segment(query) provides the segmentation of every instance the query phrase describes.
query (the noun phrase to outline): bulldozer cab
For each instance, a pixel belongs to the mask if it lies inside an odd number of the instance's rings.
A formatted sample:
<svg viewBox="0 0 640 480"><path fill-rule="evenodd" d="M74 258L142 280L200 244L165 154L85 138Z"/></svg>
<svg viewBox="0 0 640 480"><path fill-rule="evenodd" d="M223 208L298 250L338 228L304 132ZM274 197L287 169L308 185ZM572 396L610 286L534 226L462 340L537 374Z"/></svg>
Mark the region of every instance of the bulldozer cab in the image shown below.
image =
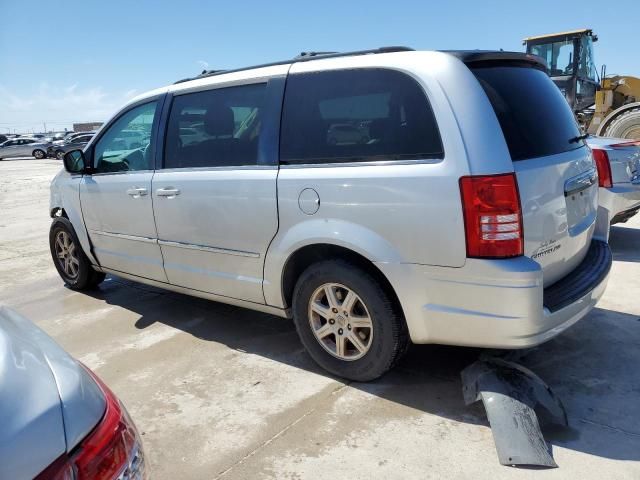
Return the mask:
<svg viewBox="0 0 640 480"><path fill-rule="evenodd" d="M541 57L546 61L550 77L561 91L574 111L578 113L594 105L596 92L599 84L594 60L593 45L597 38L590 29L577 30L525 38L522 43L526 46L526 52Z"/></svg>

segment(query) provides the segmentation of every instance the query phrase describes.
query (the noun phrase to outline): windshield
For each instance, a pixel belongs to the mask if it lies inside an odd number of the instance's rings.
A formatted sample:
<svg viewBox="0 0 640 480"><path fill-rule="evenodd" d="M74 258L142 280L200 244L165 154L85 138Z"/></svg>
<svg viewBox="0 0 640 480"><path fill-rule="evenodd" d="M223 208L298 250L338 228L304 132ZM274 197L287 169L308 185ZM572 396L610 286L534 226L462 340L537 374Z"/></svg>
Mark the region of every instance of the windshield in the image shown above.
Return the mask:
<svg viewBox="0 0 640 480"><path fill-rule="evenodd" d="M573 67L574 49L573 40L554 42L542 44L532 45L530 52L545 59L549 68L550 76L570 75L573 74Z"/></svg>
<svg viewBox="0 0 640 480"><path fill-rule="evenodd" d="M593 40L591 36L585 36L581 38L581 48L578 69L578 73L580 77L585 77L592 80L596 80L596 68L594 59Z"/></svg>

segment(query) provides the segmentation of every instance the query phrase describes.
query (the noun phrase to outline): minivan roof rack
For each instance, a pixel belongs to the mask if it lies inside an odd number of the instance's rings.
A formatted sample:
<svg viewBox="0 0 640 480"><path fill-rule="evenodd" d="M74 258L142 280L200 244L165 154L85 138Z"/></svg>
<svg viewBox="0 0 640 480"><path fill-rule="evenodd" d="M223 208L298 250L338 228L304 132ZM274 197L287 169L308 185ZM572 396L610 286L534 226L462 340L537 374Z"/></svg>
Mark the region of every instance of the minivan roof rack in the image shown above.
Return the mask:
<svg viewBox="0 0 640 480"><path fill-rule="evenodd" d="M307 52L302 52L292 59L269 63L261 64L229 70L212 70L204 71L200 74L191 78L187 78L174 82L174 84L182 83L187 81L219 75L223 73L230 73L248 70L252 69L268 67L298 62L309 61L320 59L375 54L409 51L414 51L414 49L406 46L389 46L373 49L345 52L317 52L313 51Z"/></svg>

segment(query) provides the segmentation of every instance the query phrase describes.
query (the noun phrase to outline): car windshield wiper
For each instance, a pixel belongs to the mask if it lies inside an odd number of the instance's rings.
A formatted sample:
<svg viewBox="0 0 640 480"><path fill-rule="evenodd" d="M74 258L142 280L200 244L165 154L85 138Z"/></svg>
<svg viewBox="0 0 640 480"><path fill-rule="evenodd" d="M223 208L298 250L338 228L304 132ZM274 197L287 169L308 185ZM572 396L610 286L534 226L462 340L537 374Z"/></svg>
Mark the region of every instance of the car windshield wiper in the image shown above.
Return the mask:
<svg viewBox="0 0 640 480"><path fill-rule="evenodd" d="M587 133L581 135L573 137L570 140L569 138L569 143L576 143L589 137L589 134Z"/></svg>

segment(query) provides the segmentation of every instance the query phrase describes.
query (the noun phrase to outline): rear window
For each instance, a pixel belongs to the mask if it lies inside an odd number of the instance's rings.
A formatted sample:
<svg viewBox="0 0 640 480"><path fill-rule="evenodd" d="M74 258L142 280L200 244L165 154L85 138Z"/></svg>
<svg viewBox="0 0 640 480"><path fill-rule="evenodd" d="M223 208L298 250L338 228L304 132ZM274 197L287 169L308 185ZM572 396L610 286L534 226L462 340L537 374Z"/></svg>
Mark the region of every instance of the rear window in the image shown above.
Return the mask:
<svg viewBox="0 0 640 480"><path fill-rule="evenodd" d="M500 124L513 161L557 154L582 147L583 141L570 141L581 134L569 105L559 90L545 72L532 67L496 66L471 68L489 98Z"/></svg>
<svg viewBox="0 0 640 480"><path fill-rule="evenodd" d="M351 69L289 75L287 81L283 111L280 150L281 163L308 164L435 158L443 158L443 149L434 115L424 92L414 79L400 72L382 69Z"/></svg>

